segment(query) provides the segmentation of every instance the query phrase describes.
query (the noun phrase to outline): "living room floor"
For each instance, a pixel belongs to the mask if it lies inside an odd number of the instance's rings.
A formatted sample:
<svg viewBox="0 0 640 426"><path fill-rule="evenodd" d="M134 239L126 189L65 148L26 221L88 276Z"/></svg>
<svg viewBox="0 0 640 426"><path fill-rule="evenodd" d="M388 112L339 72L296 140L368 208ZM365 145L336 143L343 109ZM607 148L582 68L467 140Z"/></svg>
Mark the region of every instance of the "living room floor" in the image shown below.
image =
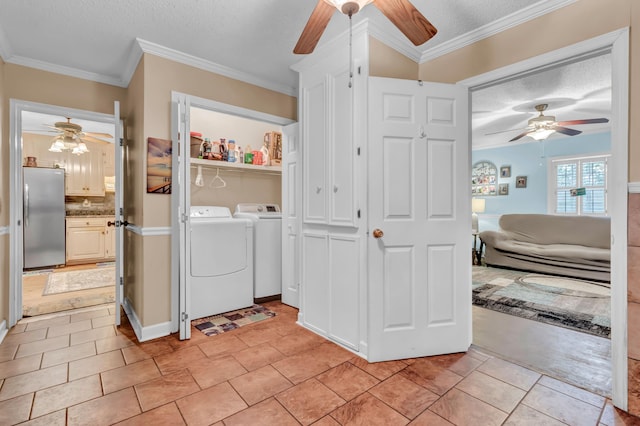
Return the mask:
<svg viewBox="0 0 640 426"><path fill-rule="evenodd" d="M175 335L139 343L125 317L120 327L114 327L114 305L86 308L57 315L23 320L13 328L0 346L0 424L15 424L33 419L29 424L66 425L138 424L293 425L301 424L432 425L533 425L546 424L603 425L636 424L637 419L614 408L608 399L492 355L474 346L466 353L371 364L295 324L298 311L275 301L264 305L277 313L276 317L209 338L193 327L191 340L180 342Z"/></svg>

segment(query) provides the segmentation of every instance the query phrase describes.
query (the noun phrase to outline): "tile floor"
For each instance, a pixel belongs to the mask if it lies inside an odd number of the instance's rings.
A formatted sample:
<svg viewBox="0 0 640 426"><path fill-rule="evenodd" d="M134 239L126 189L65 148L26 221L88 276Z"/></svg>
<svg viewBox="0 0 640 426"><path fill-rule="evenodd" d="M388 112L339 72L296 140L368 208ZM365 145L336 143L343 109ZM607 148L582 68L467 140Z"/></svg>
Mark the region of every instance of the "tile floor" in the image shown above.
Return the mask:
<svg viewBox="0 0 640 426"><path fill-rule="evenodd" d="M11 330L0 347L0 425L20 424L39 425L184 425L386 425L602 425L606 426L640 424L640 420L616 409L605 398L487 354L472 346L468 353L371 364L295 324L297 310L276 302L265 304L278 313L276 317L217 336L208 337L193 328L191 341L179 341L174 335L139 344L129 324L114 327L113 305L71 312L48 319L35 317L21 322Z"/></svg>

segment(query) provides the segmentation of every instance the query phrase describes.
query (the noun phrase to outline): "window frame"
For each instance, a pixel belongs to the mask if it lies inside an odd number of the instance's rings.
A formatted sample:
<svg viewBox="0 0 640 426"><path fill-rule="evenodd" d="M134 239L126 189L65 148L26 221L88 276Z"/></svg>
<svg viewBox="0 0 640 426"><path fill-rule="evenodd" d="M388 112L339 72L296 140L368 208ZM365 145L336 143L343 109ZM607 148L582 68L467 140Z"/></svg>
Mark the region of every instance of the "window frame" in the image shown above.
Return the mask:
<svg viewBox="0 0 640 426"><path fill-rule="evenodd" d="M609 166L611 158L611 153L606 152L584 155L576 155L552 157L548 158L547 171L547 180L548 184L547 195L547 210L548 214L559 215L599 216L606 217L610 216L609 195L609 185L610 177ZM577 211L574 213L569 213L557 212L557 173L556 169L558 164L566 164L571 163L576 164L577 168L578 187L584 187L582 184L582 163L601 159L605 161L605 186L604 184L605 198L604 202L605 208L605 213L586 213L582 212L582 203L577 202Z"/></svg>

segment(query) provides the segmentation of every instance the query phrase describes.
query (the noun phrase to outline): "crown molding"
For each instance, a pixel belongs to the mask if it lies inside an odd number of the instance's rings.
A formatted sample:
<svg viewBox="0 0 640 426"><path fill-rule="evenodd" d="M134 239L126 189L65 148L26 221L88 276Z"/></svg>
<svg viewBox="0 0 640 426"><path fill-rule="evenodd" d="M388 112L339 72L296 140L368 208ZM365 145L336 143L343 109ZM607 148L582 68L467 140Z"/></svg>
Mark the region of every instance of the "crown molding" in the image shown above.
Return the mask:
<svg viewBox="0 0 640 426"><path fill-rule="evenodd" d="M136 38L137 43L142 51L157 56L214 73L261 87L291 96L297 96L297 88L275 83L258 77L251 74L240 71L218 64L172 49L142 39Z"/></svg>
<svg viewBox="0 0 640 426"><path fill-rule="evenodd" d="M550 0L536 3L481 27L473 31L454 38L422 52L420 63L423 63L449 53L516 26L569 5L576 2L578 0Z"/></svg>
<svg viewBox="0 0 640 426"><path fill-rule="evenodd" d="M381 42L397 51L415 62L419 63L421 59L421 51L412 44L407 38L395 31L391 32L386 30L379 24L373 21L370 21L368 26L369 30L369 34Z"/></svg>
<svg viewBox="0 0 640 426"><path fill-rule="evenodd" d="M5 63L12 55L12 51L4 31L0 26L0 57Z"/></svg>

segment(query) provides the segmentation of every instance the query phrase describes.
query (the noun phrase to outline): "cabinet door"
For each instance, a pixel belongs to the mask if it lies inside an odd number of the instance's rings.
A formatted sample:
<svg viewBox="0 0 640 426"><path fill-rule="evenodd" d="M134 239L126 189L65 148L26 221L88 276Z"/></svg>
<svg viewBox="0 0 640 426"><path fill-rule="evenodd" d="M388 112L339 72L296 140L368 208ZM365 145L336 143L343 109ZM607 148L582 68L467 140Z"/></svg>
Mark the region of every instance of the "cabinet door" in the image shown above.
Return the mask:
<svg viewBox="0 0 640 426"><path fill-rule="evenodd" d="M349 70L345 70L332 77L333 133L328 155L331 159L330 166L331 181L329 190L331 211L330 221L331 225L344 226L355 226L356 197L354 197L354 186L355 166L354 162L353 95L353 89L349 88Z"/></svg>
<svg viewBox="0 0 640 426"><path fill-rule="evenodd" d="M79 156L68 152L64 155L66 156L65 167L65 194L68 195L80 195L78 196L86 195L87 188L86 181L86 162ZM82 155L88 155L87 153Z"/></svg>
<svg viewBox="0 0 640 426"><path fill-rule="evenodd" d="M116 245L115 241L116 231L115 227L111 226L107 226L107 222L112 221L110 222L115 222L115 218L111 218L105 219L105 258L114 258L116 251Z"/></svg>
<svg viewBox="0 0 640 426"><path fill-rule="evenodd" d="M115 153L114 146L110 144L103 147L103 152L104 176L115 176Z"/></svg>
<svg viewBox="0 0 640 426"><path fill-rule="evenodd" d="M85 195L94 196L105 196L104 177L104 156L102 147L95 144L90 148L92 152L81 155L86 163L86 177L85 175L87 190Z"/></svg>
<svg viewBox="0 0 640 426"><path fill-rule="evenodd" d="M359 350L360 329L359 324L359 291L361 259L360 252L361 238L357 235L347 235L331 234L329 238L330 300L330 324L329 337L334 340L354 350Z"/></svg>
<svg viewBox="0 0 640 426"><path fill-rule="evenodd" d="M105 254L105 243L104 226L86 226L88 227L67 228L67 239L66 243L67 257L67 261L83 260L104 258Z"/></svg>
<svg viewBox="0 0 640 426"><path fill-rule="evenodd" d="M326 125L326 111L327 107L326 96L326 84L324 79L316 84L304 89L304 115L305 119L303 128L305 145L303 150L304 166L304 189L303 193L304 207L304 222L309 223L327 223L326 205L327 199L326 178L326 140L327 136Z"/></svg>
<svg viewBox="0 0 640 426"><path fill-rule="evenodd" d="M328 270L326 266L328 262L328 241L326 233L305 233L303 237L302 259L303 265L303 276L304 288L302 289L303 307L304 316L303 320L306 326L323 335L328 335L330 320L329 288L328 281L329 277Z"/></svg>

